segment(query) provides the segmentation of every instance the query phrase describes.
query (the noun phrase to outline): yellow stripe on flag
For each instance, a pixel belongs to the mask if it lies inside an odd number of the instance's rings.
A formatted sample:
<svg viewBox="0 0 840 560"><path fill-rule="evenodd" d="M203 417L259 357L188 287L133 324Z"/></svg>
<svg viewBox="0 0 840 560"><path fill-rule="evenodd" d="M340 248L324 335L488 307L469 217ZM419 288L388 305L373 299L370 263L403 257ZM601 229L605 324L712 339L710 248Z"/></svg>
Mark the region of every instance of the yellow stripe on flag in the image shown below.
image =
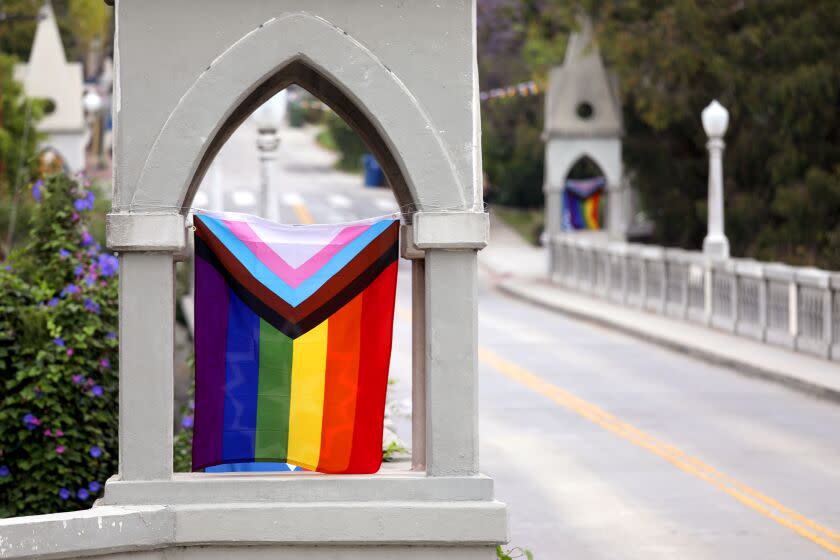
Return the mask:
<svg viewBox="0 0 840 560"><path fill-rule="evenodd" d="M319 459L323 414L328 333L328 321L325 321L305 334L294 340L292 370L288 449L288 462L313 470L317 467Z"/></svg>

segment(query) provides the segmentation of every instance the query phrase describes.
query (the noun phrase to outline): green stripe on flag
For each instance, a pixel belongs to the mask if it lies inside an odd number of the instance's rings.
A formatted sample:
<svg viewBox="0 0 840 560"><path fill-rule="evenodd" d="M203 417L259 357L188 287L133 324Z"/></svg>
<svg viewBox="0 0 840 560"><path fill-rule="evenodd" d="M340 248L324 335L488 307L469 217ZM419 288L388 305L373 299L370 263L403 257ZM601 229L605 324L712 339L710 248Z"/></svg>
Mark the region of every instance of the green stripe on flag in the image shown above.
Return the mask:
<svg viewBox="0 0 840 560"><path fill-rule="evenodd" d="M259 367L259 384L258 389L255 452L255 458L259 460L268 460L285 461L287 456L293 349L293 341L264 320L260 318Z"/></svg>

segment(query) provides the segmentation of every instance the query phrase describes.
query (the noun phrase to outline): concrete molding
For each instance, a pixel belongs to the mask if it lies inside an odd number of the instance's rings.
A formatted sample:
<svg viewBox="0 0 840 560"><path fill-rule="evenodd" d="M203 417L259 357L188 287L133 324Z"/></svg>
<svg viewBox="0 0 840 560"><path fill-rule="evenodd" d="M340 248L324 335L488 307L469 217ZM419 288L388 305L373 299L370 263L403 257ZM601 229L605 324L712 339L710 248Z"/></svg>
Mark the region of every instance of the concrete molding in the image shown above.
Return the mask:
<svg viewBox="0 0 840 560"><path fill-rule="evenodd" d="M400 230L400 253L402 258L409 260L425 259L425 252L421 249L417 247L414 241L414 230L411 224L402 224Z"/></svg>
<svg viewBox="0 0 840 560"><path fill-rule="evenodd" d="M489 214L482 212L420 212L414 215L413 227L414 243L418 249L482 249L487 245L489 237Z"/></svg>
<svg viewBox="0 0 840 560"><path fill-rule="evenodd" d="M257 87L290 63L300 60L331 81L356 103L379 131L399 164L414 203L420 208L456 210L471 208L480 201L467 200L467 193L473 199L472 186L466 190L431 118L403 82L379 60L375 54L341 28L320 17L300 12L266 21L219 54L188 90L170 114L150 151L137 184L132 187L124 185L115 193L114 207L130 210L159 204L181 209L185 204L189 188L205 153L227 119Z"/></svg>
<svg viewBox="0 0 840 560"><path fill-rule="evenodd" d="M176 473L172 480L124 481L114 477L106 482L102 505L115 505L223 503L270 503L365 502L394 500L417 502L443 501L450 502L493 500L493 480L485 475L445 477L428 477L422 472L406 472L351 476L310 473L295 473L291 475L244 476L223 474L189 473Z"/></svg>
<svg viewBox="0 0 840 560"><path fill-rule="evenodd" d="M109 213L106 218L106 235L108 247L116 251L151 251L182 252L186 247L186 229L184 216L177 213L141 214Z"/></svg>
<svg viewBox="0 0 840 560"><path fill-rule="evenodd" d="M73 558L114 553L128 553L188 546L250 545L259 544L287 545L304 544L320 546L345 544L358 546L361 557L366 546L397 545L473 545L490 546L508 541L505 505L496 501L450 503L382 502L357 503L341 502L313 504L201 504L186 506L146 506L130 507L98 506L88 510L0 520L0 557L12 559L37 558Z"/></svg>

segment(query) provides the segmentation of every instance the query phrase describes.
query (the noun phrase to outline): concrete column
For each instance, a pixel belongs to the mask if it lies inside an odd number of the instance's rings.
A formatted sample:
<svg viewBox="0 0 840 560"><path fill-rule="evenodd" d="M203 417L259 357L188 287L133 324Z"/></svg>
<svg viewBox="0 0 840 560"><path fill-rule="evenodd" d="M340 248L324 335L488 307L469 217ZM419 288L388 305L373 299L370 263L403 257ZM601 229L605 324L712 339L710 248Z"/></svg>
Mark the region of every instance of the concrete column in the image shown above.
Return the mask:
<svg viewBox="0 0 840 560"><path fill-rule="evenodd" d="M608 213L606 227L608 233L609 239L615 241L624 240L626 235L626 229L625 194L621 184L607 184L605 190L607 197L607 201Z"/></svg>
<svg viewBox="0 0 840 560"><path fill-rule="evenodd" d="M729 243L724 233L723 186L722 155L725 144L722 138L727 129L729 115L725 108L715 100L702 111L702 122L709 139L707 146L709 153L708 204L708 231L703 243L703 252L713 258L721 259L729 257Z"/></svg>
<svg viewBox="0 0 840 560"><path fill-rule="evenodd" d="M425 360L426 356L425 287L425 261L421 259L414 259L412 263L412 470L419 471L425 471L426 465L426 374Z"/></svg>
<svg viewBox="0 0 840 560"><path fill-rule="evenodd" d="M426 296L425 306L426 316L425 342L426 374L426 468L428 476L469 476L478 473L477 362L477 253L471 249L450 250L440 249L427 249L425 266Z"/></svg>
<svg viewBox="0 0 840 560"><path fill-rule="evenodd" d="M119 429L119 475L122 480L170 479L172 474L173 449L174 316L175 312L173 252L124 252L120 254L119 327L120 364Z"/></svg>

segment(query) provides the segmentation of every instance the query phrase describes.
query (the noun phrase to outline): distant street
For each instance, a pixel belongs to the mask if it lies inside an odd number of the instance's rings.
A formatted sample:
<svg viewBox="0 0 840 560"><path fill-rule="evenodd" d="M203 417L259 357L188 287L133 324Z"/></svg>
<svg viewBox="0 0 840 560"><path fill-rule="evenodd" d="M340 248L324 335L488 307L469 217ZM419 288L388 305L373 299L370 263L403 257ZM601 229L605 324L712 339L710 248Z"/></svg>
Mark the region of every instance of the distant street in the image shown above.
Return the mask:
<svg viewBox="0 0 840 560"><path fill-rule="evenodd" d="M840 557L840 405L820 400L598 327L516 301L493 290L493 275L482 270L480 288L480 418L482 471L495 478L496 496L509 505L511 544L532 549L537 559L780 559ZM314 130L282 129L280 154L272 176L273 193L267 215L281 221L303 223L348 221L398 210L392 195L385 189L363 188L361 178L332 170L333 155L314 145ZM226 144L206 178L194 206L252 213L257 211L259 171L253 126L248 122ZM392 371L396 401L407 412L410 405L410 265L401 263ZM410 442L409 419L403 415L396 424L400 437Z"/></svg>

